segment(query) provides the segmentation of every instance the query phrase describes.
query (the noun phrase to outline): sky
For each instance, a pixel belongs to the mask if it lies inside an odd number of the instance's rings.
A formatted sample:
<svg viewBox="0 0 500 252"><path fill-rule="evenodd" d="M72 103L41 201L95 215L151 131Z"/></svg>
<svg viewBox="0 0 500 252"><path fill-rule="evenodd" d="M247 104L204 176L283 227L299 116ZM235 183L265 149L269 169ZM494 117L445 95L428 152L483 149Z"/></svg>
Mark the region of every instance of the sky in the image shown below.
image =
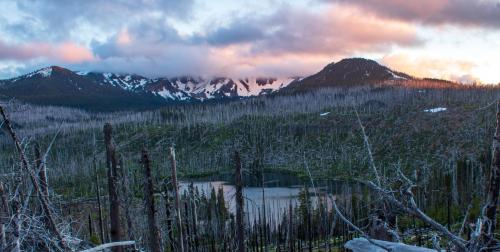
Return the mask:
<svg viewBox="0 0 500 252"><path fill-rule="evenodd" d="M96 71L139 74L149 77L191 75L200 76L226 76L233 77L266 76L288 77L305 76L316 73L329 63L350 57L362 57L372 59L393 69L419 77L431 77L467 82L500 83L500 0L421 0L417 1L399 0L212 0L87 0L83 1L63 0L0 0L0 79L11 78L52 64L80 71Z"/></svg>

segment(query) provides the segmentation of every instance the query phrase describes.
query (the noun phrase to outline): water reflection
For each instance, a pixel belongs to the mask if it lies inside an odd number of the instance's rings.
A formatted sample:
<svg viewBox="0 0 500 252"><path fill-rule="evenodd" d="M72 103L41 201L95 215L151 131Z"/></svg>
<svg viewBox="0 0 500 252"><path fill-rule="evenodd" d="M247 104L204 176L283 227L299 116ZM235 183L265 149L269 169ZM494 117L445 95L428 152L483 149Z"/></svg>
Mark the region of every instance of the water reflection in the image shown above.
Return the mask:
<svg viewBox="0 0 500 252"><path fill-rule="evenodd" d="M288 187L245 187L244 190L246 220L251 223L259 218L259 211L262 215L263 201L263 189L266 208L266 219L269 221L273 221L280 220L282 215L288 210L290 203L294 207L298 205L299 195L303 187L304 186L290 186ZM209 196L213 187L217 193L217 190L222 187L227 207L231 213L235 213L236 208L234 198L235 190L234 186L224 181L204 181L202 182L193 182L193 186L199 190L200 194L204 193L205 195ZM183 193L188 190L188 187L191 182L180 182L180 191ZM309 191L312 204L315 205L317 201L316 193L311 188ZM318 192L319 197L324 197L324 193Z"/></svg>

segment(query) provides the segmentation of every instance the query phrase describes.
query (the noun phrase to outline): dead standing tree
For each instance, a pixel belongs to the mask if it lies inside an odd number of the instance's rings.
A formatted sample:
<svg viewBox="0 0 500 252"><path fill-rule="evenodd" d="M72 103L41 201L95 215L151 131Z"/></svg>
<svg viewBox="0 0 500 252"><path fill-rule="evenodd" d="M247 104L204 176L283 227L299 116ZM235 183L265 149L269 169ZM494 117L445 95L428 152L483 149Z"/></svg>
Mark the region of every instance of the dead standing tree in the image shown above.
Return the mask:
<svg viewBox="0 0 500 252"><path fill-rule="evenodd" d="M170 251L174 251L174 240L173 235L171 214L170 209L171 209L170 202L170 198L168 185L165 182L164 187L164 191L163 195L165 204L165 214L167 229L168 244L169 244Z"/></svg>
<svg viewBox="0 0 500 252"><path fill-rule="evenodd" d="M482 214L482 220L479 220L477 229L475 235L480 234L471 246L479 248L483 247L500 249L498 241L494 239L494 235L496 224L497 213L499 197L500 183L500 98L497 105L496 124L495 134L493 138L493 155L488 184L488 188L485 205Z"/></svg>
<svg viewBox="0 0 500 252"><path fill-rule="evenodd" d="M28 161L20 142L14 130L10 121L6 115L4 108L0 105L0 114L3 119L5 127L10 136L13 141L17 151L18 152L21 165L21 172L27 172L28 175L32 183L34 189L37 194L39 201L43 211L44 216L47 222L46 224L48 229L57 239L60 245L62 250L66 251L70 251L70 249L67 245L64 239L55 222L53 214L47 197L45 197L40 185L38 175Z"/></svg>
<svg viewBox="0 0 500 252"><path fill-rule="evenodd" d="M240 156L238 152L235 152L234 160L235 164L235 183L236 191L235 195L236 205L236 228L237 250L239 252L245 252L245 242L244 244L245 239L244 228L245 230L244 223L244 216L243 212L244 206L243 190L242 175L242 168Z"/></svg>
<svg viewBox="0 0 500 252"><path fill-rule="evenodd" d="M367 149L371 167L375 176L375 182L371 181L358 181L372 189L381 200L385 201L388 207L383 209L385 211L392 211L396 209L419 219L448 239L453 245L452 249L459 251L467 251L467 242L460 237L454 234L422 211L418 206L414 198L412 190L416 185L404 175L402 171L398 168L397 171L395 184L400 185L396 188L391 188L391 184L390 181L381 179L377 168L374 164L374 158L372 154L371 146L368 142L368 138L360 119L356 111L358 122L362 130L365 146ZM383 249L388 250L386 247L374 241L372 237L356 226L343 215L337 206L334 197L332 200L333 208L338 216L348 225L367 239L368 242ZM385 229L395 237L399 237L396 230L391 229L389 225L385 222L380 225L386 227Z"/></svg>
<svg viewBox="0 0 500 252"><path fill-rule="evenodd" d="M177 169L175 155L175 151L173 147L170 147L171 170L172 174L172 180L175 196L175 207L176 217L178 229L178 239L179 251L184 252L184 241L182 227L182 223L180 206L180 202L179 187L177 179Z"/></svg>
<svg viewBox="0 0 500 252"><path fill-rule="evenodd" d="M49 196L48 186L48 182L46 168L43 158L40 151L39 145L36 143L34 148L35 158L35 167L39 168L38 174L40 182L40 185L42 192L45 197Z"/></svg>
<svg viewBox="0 0 500 252"><path fill-rule="evenodd" d="M6 249L7 245L5 226L9 221L9 213L8 211L9 209L7 197L7 193L2 182L0 182L0 251L4 251Z"/></svg>
<svg viewBox="0 0 500 252"><path fill-rule="evenodd" d="M106 123L103 128L106 151L106 163L108 171L108 181L109 201L110 207L109 211L110 219L110 233L112 242L117 242L122 240L122 234L120 222L120 201L119 201L117 185L118 179L118 171L117 166L116 151L115 146L113 142L112 136L113 130L111 124ZM114 247L112 252L122 252L124 248L118 247Z"/></svg>
<svg viewBox="0 0 500 252"><path fill-rule="evenodd" d="M135 240L133 225L133 221L131 212L133 205L133 195L130 189L129 176L129 170L124 166L123 157L120 156L119 166L121 171L121 181L122 203L121 205L124 211L126 221L127 225L127 235L129 240Z"/></svg>
<svg viewBox="0 0 500 252"><path fill-rule="evenodd" d="M96 195L98 207L99 228L99 234L101 242L101 243L105 243L104 229L103 222L103 217L101 201L99 178L99 174L98 172L96 159L94 154L93 161L93 165L95 176L96 191Z"/></svg>
<svg viewBox="0 0 500 252"><path fill-rule="evenodd" d="M161 240L159 230L156 223L156 211L154 199L154 187L152 178L151 173L151 169L149 156L147 150L143 149L141 157L141 164L143 165L144 179L144 201L148 222L149 237L149 241L150 251L155 252L161 252Z"/></svg>
<svg viewBox="0 0 500 252"><path fill-rule="evenodd" d="M485 204L483 208L482 215L477 221L476 227L472 235L470 240L465 240L459 235L455 234L444 226L433 219L421 210L417 204L412 189L417 185L406 176L404 174L398 166L396 180L398 186L394 188L378 183L379 179L377 178L376 182L369 181L367 182L361 181L374 191L395 208L420 220L451 242L450 250L455 251L468 251L472 252L487 251L498 251L500 248L499 241L494 238L494 234L496 223L500 184L500 98L497 105L495 136L493 138L493 153L491 167L488 182L488 187ZM344 217L333 200L334 209L340 218L354 229L366 237L369 242L377 246L384 247L374 241L361 230ZM370 160L374 159L369 150ZM363 134L366 140L366 135L363 130ZM438 248L440 244L435 244ZM374 167L376 173L376 168Z"/></svg>

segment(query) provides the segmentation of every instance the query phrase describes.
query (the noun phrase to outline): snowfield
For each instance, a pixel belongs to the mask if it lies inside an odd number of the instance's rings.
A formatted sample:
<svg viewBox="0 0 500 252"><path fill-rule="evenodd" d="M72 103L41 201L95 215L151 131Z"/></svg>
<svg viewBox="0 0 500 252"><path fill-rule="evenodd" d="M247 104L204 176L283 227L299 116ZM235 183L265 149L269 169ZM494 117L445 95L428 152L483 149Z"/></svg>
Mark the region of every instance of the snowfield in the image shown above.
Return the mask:
<svg viewBox="0 0 500 252"><path fill-rule="evenodd" d="M431 113L435 113L445 111L448 109L446 108L442 107L438 107L436 108L428 109L424 110L424 112Z"/></svg>

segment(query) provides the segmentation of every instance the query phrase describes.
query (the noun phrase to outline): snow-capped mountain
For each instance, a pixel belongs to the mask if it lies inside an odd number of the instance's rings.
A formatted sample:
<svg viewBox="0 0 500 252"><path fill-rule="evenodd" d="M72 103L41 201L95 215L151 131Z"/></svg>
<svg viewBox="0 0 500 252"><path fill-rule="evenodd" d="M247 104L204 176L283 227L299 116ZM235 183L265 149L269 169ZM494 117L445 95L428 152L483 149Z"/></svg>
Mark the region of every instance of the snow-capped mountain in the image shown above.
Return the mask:
<svg viewBox="0 0 500 252"><path fill-rule="evenodd" d="M242 79L222 77L208 78L184 76L185 77L165 78L155 78L151 79L138 75L90 72L74 72L77 74L101 85L110 85L127 91L139 93L143 92L157 95L162 97L168 101L191 101L195 100L202 101L210 99L218 99L257 96L267 94L277 91L294 81L297 78L242 78Z"/></svg>
<svg viewBox="0 0 500 252"><path fill-rule="evenodd" d="M76 72L57 66L48 67L14 78L6 80L0 80L0 96L12 97L29 102L56 105L75 106L103 110L131 108L144 108L177 102L197 102L211 100L235 99L269 94L282 91L282 93L309 91L325 87L340 86L344 87L397 79L411 79L412 77L403 73L394 71L373 61L359 58L341 60L336 63L331 63L318 73L305 78L234 78L222 77L208 78L187 76L171 78L148 78L141 75L92 72Z"/></svg>
<svg viewBox="0 0 500 252"><path fill-rule="evenodd" d="M102 85L110 85L121 88L128 91L132 91L141 90L150 80L139 75L124 75L112 73L106 73L84 72L74 72L77 74L91 79L95 82Z"/></svg>
<svg viewBox="0 0 500 252"><path fill-rule="evenodd" d="M107 104L113 100L120 98L119 104L133 104L140 107L147 107L151 105L178 102L184 102L205 101L211 99L231 99L269 94L277 91L293 82L295 78L245 78L241 79L221 77L213 78L191 77L161 78L147 78L139 75L92 72L76 72L57 66L51 66L12 79L0 81L0 95L16 98L30 102L58 105L75 105L83 107L96 107L100 106L115 107ZM125 97L129 101L124 101Z"/></svg>
<svg viewBox="0 0 500 252"><path fill-rule="evenodd" d="M288 85L292 82L296 80L296 78L240 78L242 79L221 77L208 79L187 77L182 77L180 78L173 78L169 79L173 86L179 90L190 94L193 99L202 100L228 98L247 97L265 95L275 92Z"/></svg>

